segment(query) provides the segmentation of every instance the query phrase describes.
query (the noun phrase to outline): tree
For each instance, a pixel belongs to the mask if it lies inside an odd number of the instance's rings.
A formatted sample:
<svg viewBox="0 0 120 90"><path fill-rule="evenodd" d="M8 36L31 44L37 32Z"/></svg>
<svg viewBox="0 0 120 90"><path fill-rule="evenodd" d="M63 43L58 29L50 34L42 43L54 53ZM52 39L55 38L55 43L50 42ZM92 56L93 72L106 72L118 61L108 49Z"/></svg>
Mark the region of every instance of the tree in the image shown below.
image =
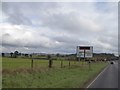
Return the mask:
<svg viewBox="0 0 120 90"><path fill-rule="evenodd" d="M18 55L21 56L23 54L19 53Z"/></svg>
<svg viewBox="0 0 120 90"><path fill-rule="evenodd" d="M17 58L17 57L19 53L20 52L16 51L14 53L14 57Z"/></svg>
<svg viewBox="0 0 120 90"><path fill-rule="evenodd" d="M25 57L28 57L28 54L25 54Z"/></svg>
<svg viewBox="0 0 120 90"><path fill-rule="evenodd" d="M55 55L58 57L60 57L60 54L58 53Z"/></svg>
<svg viewBox="0 0 120 90"><path fill-rule="evenodd" d="M30 54L30 58L32 58L32 54Z"/></svg>
<svg viewBox="0 0 120 90"><path fill-rule="evenodd" d="M5 55L5 53L2 53L2 57L6 56Z"/></svg>
<svg viewBox="0 0 120 90"><path fill-rule="evenodd" d="M11 57L13 57L13 52L10 53Z"/></svg>

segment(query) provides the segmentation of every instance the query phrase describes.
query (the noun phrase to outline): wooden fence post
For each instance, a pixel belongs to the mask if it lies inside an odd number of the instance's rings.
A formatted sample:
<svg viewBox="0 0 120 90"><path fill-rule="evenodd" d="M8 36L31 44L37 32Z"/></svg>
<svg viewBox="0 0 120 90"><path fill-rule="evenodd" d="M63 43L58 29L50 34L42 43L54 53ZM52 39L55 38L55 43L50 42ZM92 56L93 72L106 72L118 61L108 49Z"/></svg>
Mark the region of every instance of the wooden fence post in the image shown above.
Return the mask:
<svg viewBox="0 0 120 90"><path fill-rule="evenodd" d="M48 55L49 64L49 68L52 68L52 60L50 55Z"/></svg>
<svg viewBox="0 0 120 90"><path fill-rule="evenodd" d="M89 65L89 70L91 70L91 61L90 60L88 61Z"/></svg>
<svg viewBox="0 0 120 90"><path fill-rule="evenodd" d="M33 70L33 58L31 61L31 67Z"/></svg>
<svg viewBox="0 0 120 90"><path fill-rule="evenodd" d="M61 69L63 66L63 60L61 60Z"/></svg>
<svg viewBox="0 0 120 90"><path fill-rule="evenodd" d="M74 58L74 64L76 64L76 58Z"/></svg>
<svg viewBox="0 0 120 90"><path fill-rule="evenodd" d="M70 59L68 59L69 61L69 69L70 67Z"/></svg>

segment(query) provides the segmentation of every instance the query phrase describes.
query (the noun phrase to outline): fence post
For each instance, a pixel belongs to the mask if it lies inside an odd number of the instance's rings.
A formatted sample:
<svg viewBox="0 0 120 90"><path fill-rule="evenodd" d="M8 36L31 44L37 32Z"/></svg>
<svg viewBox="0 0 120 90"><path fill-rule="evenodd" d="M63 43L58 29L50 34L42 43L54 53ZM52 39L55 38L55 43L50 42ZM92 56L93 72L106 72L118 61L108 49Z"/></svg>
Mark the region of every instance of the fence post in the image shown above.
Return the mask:
<svg viewBox="0 0 120 90"><path fill-rule="evenodd" d="M69 69L70 67L70 59L68 57L69 65Z"/></svg>
<svg viewBox="0 0 120 90"><path fill-rule="evenodd" d="M89 70L91 70L91 61L89 60L88 64L89 62Z"/></svg>
<svg viewBox="0 0 120 90"><path fill-rule="evenodd" d="M76 58L74 58L74 64L76 64Z"/></svg>
<svg viewBox="0 0 120 90"><path fill-rule="evenodd" d="M31 61L31 67L33 70L33 58Z"/></svg>
<svg viewBox="0 0 120 90"><path fill-rule="evenodd" d="M50 55L48 55L49 64L49 68L52 68L52 60Z"/></svg>
<svg viewBox="0 0 120 90"><path fill-rule="evenodd" d="M63 66L63 60L61 58L61 69Z"/></svg>

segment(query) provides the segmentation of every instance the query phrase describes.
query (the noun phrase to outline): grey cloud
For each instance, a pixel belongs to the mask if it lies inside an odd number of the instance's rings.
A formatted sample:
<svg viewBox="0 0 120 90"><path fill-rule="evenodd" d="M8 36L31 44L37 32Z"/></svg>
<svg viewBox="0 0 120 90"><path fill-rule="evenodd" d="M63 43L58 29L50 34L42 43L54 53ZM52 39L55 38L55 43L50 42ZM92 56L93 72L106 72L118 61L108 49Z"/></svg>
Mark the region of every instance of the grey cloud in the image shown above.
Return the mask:
<svg viewBox="0 0 120 90"><path fill-rule="evenodd" d="M41 42L42 43L36 42L37 40L36 41L32 41L32 43L29 39L29 41L23 40L19 37L18 39L14 39L10 36L3 36L2 45L2 46L6 47L10 46L11 47L21 47L34 48L49 48L46 46Z"/></svg>
<svg viewBox="0 0 120 90"><path fill-rule="evenodd" d="M60 29L65 30L71 30L69 31L73 30L77 30L75 29L79 30L80 27L78 26L80 26L77 19L76 20L75 16L70 16L73 14L66 14L68 15L64 14L58 13L60 14L55 14L46 18L43 22L43 25L56 29L58 29L62 30Z"/></svg>
<svg viewBox="0 0 120 90"><path fill-rule="evenodd" d="M43 2L2 2L2 12L6 14L8 17L6 20L8 22L14 24L21 25L19 24L26 25L31 25L33 24L31 19L34 18L40 17L41 19L45 14L45 13L48 9L55 8L59 6L56 2L47 2L49 3Z"/></svg>
<svg viewBox="0 0 120 90"><path fill-rule="evenodd" d="M21 25L19 24L27 25L31 25L32 23L30 19L26 16L25 16L21 10L21 8L19 8L19 4L17 3L5 3L5 1L2 5L2 10L8 17L7 21L12 24L13 24ZM17 5L18 5L18 6L17 7Z"/></svg>
<svg viewBox="0 0 120 90"><path fill-rule="evenodd" d="M118 38L110 37L110 36L107 38L104 36L100 37L99 39L97 39L103 43L106 43L112 45L114 49L115 46L117 49L118 45Z"/></svg>
<svg viewBox="0 0 120 90"><path fill-rule="evenodd" d="M59 42L64 43L72 43L70 42L74 43L78 42L78 38L77 38L73 35L68 36L62 35L64 36L58 36L51 38Z"/></svg>
<svg viewBox="0 0 120 90"><path fill-rule="evenodd" d="M87 23L86 19L78 15L80 14L78 13L72 12L74 13L63 14L61 13L57 14L53 14L44 18L43 18L42 22L43 20L43 24L41 25L46 26L54 30L60 30L61 32L61 30L65 32L76 33L76 32L79 33L87 33L85 32L90 33L92 32L90 31L94 28L88 27L90 26L89 23L90 25L89 20Z"/></svg>
<svg viewBox="0 0 120 90"><path fill-rule="evenodd" d="M109 13L100 12L95 9L94 11L95 6L91 6L91 8L89 12L90 7L86 7L88 4L86 6L82 5L84 6L84 10L82 10L82 7L79 7L84 3L81 4L77 3L77 7L71 3L69 5L65 3L3 3L3 12L9 17L4 22L11 23L14 25L9 24L14 28L10 29L10 31L8 27L6 30L7 33L3 34L3 46L8 48L8 46L10 46L12 51L14 47L24 51L26 50L27 52L31 51L32 53L35 49L35 52L60 52L65 53L63 52L69 53L76 52L76 46L79 45L93 45L94 47L94 51L97 52L108 52L117 51L117 40L115 35L116 35L117 20L115 16L116 12L110 10L112 9L106 8L110 11ZM109 49L104 47L104 44L109 44L112 48ZM18 29L16 28L15 28L14 24L18 26L22 29ZM16 33L12 34L9 33L12 31L15 30ZM97 39L98 41L95 45L94 40ZM26 27L26 25L30 25L30 28ZM25 26L24 29L21 25ZM15 38L16 35L19 38ZM111 14L111 12L114 13L115 14ZM22 31L23 33L19 32ZM111 40L108 39L111 38Z"/></svg>

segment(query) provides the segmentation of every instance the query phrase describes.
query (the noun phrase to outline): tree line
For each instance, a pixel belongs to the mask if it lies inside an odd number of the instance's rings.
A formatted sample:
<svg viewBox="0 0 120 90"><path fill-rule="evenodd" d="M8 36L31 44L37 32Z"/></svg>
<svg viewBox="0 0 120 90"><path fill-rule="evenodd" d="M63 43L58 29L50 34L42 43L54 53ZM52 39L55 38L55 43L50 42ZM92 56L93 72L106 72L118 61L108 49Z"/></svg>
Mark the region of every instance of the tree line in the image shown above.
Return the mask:
<svg viewBox="0 0 120 90"><path fill-rule="evenodd" d="M17 58L19 56L24 55L26 57L30 56L31 57L32 57L31 53L30 55L28 54L24 54L17 52L19 51L15 51L10 53L9 53L11 58ZM2 57L5 57L6 56L5 53L2 53Z"/></svg>

